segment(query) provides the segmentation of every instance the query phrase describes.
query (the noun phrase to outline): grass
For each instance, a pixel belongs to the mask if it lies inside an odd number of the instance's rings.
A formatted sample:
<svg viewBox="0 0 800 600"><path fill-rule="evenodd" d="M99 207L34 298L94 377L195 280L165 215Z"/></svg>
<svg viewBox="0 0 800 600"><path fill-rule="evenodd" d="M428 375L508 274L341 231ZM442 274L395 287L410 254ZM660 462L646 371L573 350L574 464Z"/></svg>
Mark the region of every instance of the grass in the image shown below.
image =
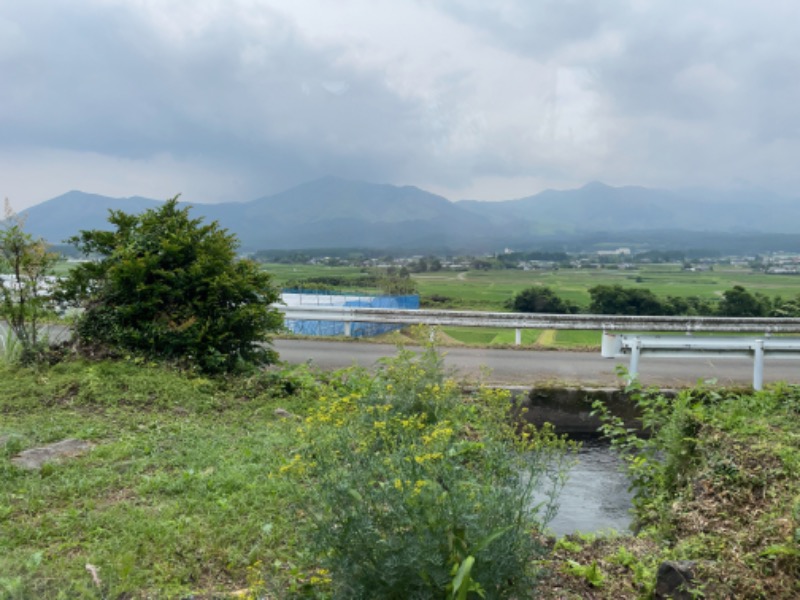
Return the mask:
<svg viewBox="0 0 800 600"><path fill-rule="evenodd" d="M507 329L481 328L470 327L445 327L441 329L446 335L460 342L470 345L513 345L515 342L515 331ZM541 330L531 329L522 330L521 339L522 345L534 345L541 334Z"/></svg>
<svg viewBox="0 0 800 600"><path fill-rule="evenodd" d="M264 598L316 595L310 586L321 573L302 533L303 509L297 505L298 487L293 480L269 476L280 470L297 447L297 421L276 417L276 407L305 416L321 392L320 376L339 386L350 386L351 374L312 375L305 368L266 372L249 377L211 379L131 361L127 362L67 362L41 369L0 368L0 598L214 598L257 587ZM560 542L548 541L553 553L542 562L550 578L537 591L542 598L634 598L651 596L658 566L664 560L695 560L699 584L707 597L790 598L800 594L800 387L778 386L752 395L715 389L692 392L681 401L652 401L661 433L646 441L656 462L637 461L641 532L635 536L573 536ZM88 454L35 471L20 470L9 461L19 451L67 438L79 438L95 445ZM96 567L97 583L86 567Z"/></svg>
<svg viewBox="0 0 800 600"><path fill-rule="evenodd" d="M723 292L737 285L772 296L794 297L800 290L800 280L796 276L755 273L747 269L718 267L712 272L684 272L680 266L643 265L633 270L591 269L567 269L556 271L528 272L515 270L499 271L471 271L463 273L425 274L413 275L422 296L435 294L454 298L453 304L458 307L485 310L502 310L506 301L520 291L533 285L551 286L563 299L574 302L585 309L589 304L588 289L596 285L618 285L649 289L658 296L697 296L707 299L718 299Z"/></svg>
<svg viewBox="0 0 800 600"><path fill-rule="evenodd" d="M46 371L5 371L0 378L0 434L8 437L0 455L0 598L144 597L155 592L160 597L183 597L199 591L210 594L247 586L248 569L258 561L281 562L275 577L290 580L293 563L303 551L293 538L292 513L286 501L286 483L267 477L289 439L290 423L272 415L276 406L298 411L304 396L287 395L267 385L265 379L241 380L233 384L178 374L159 368L120 363L68 363ZM88 455L59 464L45 466L41 472L24 471L11 465L8 458L23 448L35 447L66 438L86 439L96 446ZM98 590L85 570L86 563L96 566L103 586Z"/></svg>
<svg viewBox="0 0 800 600"><path fill-rule="evenodd" d="M521 346L536 346L546 348L579 349L584 348L599 349L601 332L593 331L584 331L523 329L521 333ZM476 328L470 327L445 327L441 330L449 337L464 344L480 346L500 345L509 346L515 345L515 330L509 329Z"/></svg>
<svg viewBox="0 0 800 600"><path fill-rule="evenodd" d="M393 537L392 552L369 544L362 549L370 555L384 555L391 567L401 546L419 586L425 587L431 569L438 569L437 585L443 592L452 577L449 567L478 558L471 576L496 590L535 579L539 543L528 533L540 517L526 508L538 474L558 485L559 473L529 458L530 449L560 451L567 446L547 432L520 439L508 418L511 408L506 392L496 391L463 396L458 383L443 380L440 357L418 364L409 352L400 360L386 361L380 375L353 368L335 373L311 372L306 366L278 368L248 376L209 378L135 360L90 362L66 361L50 367L24 368L0 365L0 599L145 598L222 598L238 594L246 598L330 597L332 588L348 589L350 582L333 560L333 546L315 546L314 533L328 508L312 509L324 488L332 492L342 479L328 471L313 444L338 435L347 450L375 463L372 475L357 473L361 485L341 490L357 513L362 498L373 492L387 465L360 449L367 437L342 428L347 419L375 434L376 447L393 442L390 458L398 461L393 483L381 480L372 520L383 523L383 494L393 494L407 515L440 513L436 527L429 521L412 522L427 537L425 556L419 557L417 537L406 535L406 524L387 532ZM93 447L82 455L28 471L10 460L21 451L71 438L88 442ZM462 486L470 493L453 493L453 502L442 502L448 491ZM440 468L449 473L447 484L430 474ZM398 431L397 438L381 435L388 423ZM519 497L507 494L514 477ZM378 569L370 578L392 579ZM403 578L396 584L406 590L410 580ZM325 412L342 406L343 414ZM349 461L337 468L352 471ZM476 467L491 458L491 467ZM356 530L354 540L367 539ZM329 460L344 454L331 451Z"/></svg>
<svg viewBox="0 0 800 600"><path fill-rule="evenodd" d="M596 349L600 347L602 333L598 331L574 330L559 330L556 334L555 341L552 347L559 348L568 349L587 348Z"/></svg>

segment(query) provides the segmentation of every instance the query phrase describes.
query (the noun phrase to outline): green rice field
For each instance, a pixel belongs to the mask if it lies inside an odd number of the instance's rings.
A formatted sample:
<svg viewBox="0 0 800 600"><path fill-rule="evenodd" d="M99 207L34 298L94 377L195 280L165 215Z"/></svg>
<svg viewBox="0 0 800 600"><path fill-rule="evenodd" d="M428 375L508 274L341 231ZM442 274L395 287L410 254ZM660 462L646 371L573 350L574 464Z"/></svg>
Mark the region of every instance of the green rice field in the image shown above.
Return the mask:
<svg viewBox="0 0 800 600"><path fill-rule="evenodd" d="M420 294L423 307L488 311L506 311L505 303L523 289L536 285L550 286L559 296L575 303L585 310L590 302L589 289L596 285L617 285L649 289L658 296L697 297L708 299L719 299L725 291L737 285L768 296L790 298L800 294L800 276L766 274L741 267L719 266L708 272L689 272L676 265L643 265L635 269L564 269L556 271L536 271L504 270L421 273L412 275ZM542 338L543 330L522 330L522 345L568 349L583 348L599 348L601 334L596 331L555 331ZM269 264L264 267L272 273L278 286L288 281L311 277L334 276L355 281L366 273L358 267L331 267L308 265ZM446 327L441 330L454 343L489 346L493 345L512 346L515 341L515 330L457 327ZM427 300L438 296L436 304Z"/></svg>
<svg viewBox="0 0 800 600"><path fill-rule="evenodd" d="M424 273L413 276L424 301L425 296L435 295L452 297L454 306L479 310L502 310L505 302L521 290L534 285L544 285L552 288L563 298L586 308L590 300L588 290L595 285L618 285L648 289L658 296L697 297L709 299L719 298L727 290L737 285L772 296L792 297L800 293L800 277L791 275L773 275L753 272L746 268L718 267L712 272L684 272L679 265L648 265L633 270L591 269L569 269L539 272L515 270Z"/></svg>
<svg viewBox="0 0 800 600"><path fill-rule="evenodd" d="M544 285L552 288L562 297L586 309L590 300L588 290L595 285L618 285L648 289L658 296L698 297L709 299L719 298L727 290L736 285L771 296L793 297L800 293L800 276L767 274L740 267L716 266L714 272L684 272L679 265L643 265L639 268L626 270L608 269L564 269L556 271L535 271L505 270L420 273L411 276L416 283L423 303L433 296L446 297L448 301L440 303L442 308L458 308L480 310L505 310L505 302L522 290L533 285ZM279 286L288 281L312 277L334 276L355 281L366 273L358 267L331 267L308 265L266 264L265 269L272 273Z"/></svg>

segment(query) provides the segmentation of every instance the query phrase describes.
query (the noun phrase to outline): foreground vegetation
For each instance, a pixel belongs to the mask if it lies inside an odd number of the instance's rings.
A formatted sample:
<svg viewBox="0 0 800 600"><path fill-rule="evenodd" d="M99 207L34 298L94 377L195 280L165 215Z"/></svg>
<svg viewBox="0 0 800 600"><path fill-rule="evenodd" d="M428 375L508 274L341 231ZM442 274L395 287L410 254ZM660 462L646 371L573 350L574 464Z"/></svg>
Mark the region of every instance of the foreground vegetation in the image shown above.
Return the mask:
<svg viewBox="0 0 800 600"><path fill-rule="evenodd" d="M238 377L210 378L135 361L64 362L49 368L3 367L0 382L0 598L211 598L237 591L249 598L328 597L371 597L369 590L382 589L381 597L457 597L521 597L533 592L544 598L649 598L654 592L657 568L665 561L691 561L695 593L710 598L793 598L800 590L800 389L783 385L757 394L708 389L686 390L673 400L656 393L635 394L650 438L638 438L608 415L606 431L630 461L638 535L572 535L557 541L541 536L548 509L529 513L526 499L533 484L557 490L560 471L543 468L566 448L546 430L519 439L508 426L508 396L490 392L465 397L442 376L436 355L399 355L377 376L353 369L329 374L283 368ZM23 450L68 438L89 441L94 448L85 455L30 471L15 466L10 459ZM520 463L521 452L528 446L540 460Z"/></svg>
<svg viewBox="0 0 800 600"><path fill-rule="evenodd" d="M293 519L283 483L265 477L282 460L276 449L288 445L287 427L275 422L272 412L276 402L288 401L295 411L307 400L306 394L288 395L267 376L232 383L178 374L159 367L140 364L68 362L46 370L6 370L0 378L0 435L5 435L0 470L0 598L80 598L160 595L175 598L195 590L222 591L245 586L248 568L262 558L282 559L281 577L288 579L301 557L287 521ZM8 460L19 451L68 438L76 438L96 444L93 452L79 459L45 466L39 473L15 468ZM87 563L97 566L102 584L97 587L84 569ZM274 538L271 527L283 535Z"/></svg>
<svg viewBox="0 0 800 600"><path fill-rule="evenodd" d="M800 593L800 457L800 389L783 385L755 394L700 388L681 392L676 398L666 398L657 391L632 393L642 413L646 437L634 435L598 403L594 406L605 418L604 430L627 459L633 488L636 536L570 536L555 543L548 563L551 575L542 588L544 598L652 598L656 590L656 573L666 560L685 568L691 579L680 597L731 598L796 598Z"/></svg>
<svg viewBox="0 0 800 600"><path fill-rule="evenodd" d="M544 528L549 509L531 510L529 497L535 487L556 491L561 471L552 461L564 451L564 442L545 431L518 437L509 417L508 395L488 392L466 397L444 377L435 353L419 357L402 354L376 375L354 370L314 375L304 368L268 371L244 377L210 378L135 361L64 362L48 368L5 367L0 382L0 598L81 598L208 597L243 589L251 597L367 597L380 585L385 598L406 598L413 587L416 597L468 597L480 590L489 598L526 597L535 582L542 545L531 534ZM19 451L72 437L92 443L94 449L79 458L45 464L39 471L22 469L10 461Z"/></svg>

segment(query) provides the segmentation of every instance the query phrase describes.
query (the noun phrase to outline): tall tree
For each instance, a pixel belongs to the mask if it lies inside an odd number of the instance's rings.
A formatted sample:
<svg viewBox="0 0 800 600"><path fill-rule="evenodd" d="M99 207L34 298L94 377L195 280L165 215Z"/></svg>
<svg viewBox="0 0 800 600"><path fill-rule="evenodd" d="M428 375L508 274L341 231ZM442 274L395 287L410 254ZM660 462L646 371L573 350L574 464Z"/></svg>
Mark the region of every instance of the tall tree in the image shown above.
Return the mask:
<svg viewBox="0 0 800 600"><path fill-rule="evenodd" d="M762 317L767 315L771 308L769 300L761 294L752 294L743 287L736 284L733 288L724 292L718 306L718 314L722 316L735 317Z"/></svg>

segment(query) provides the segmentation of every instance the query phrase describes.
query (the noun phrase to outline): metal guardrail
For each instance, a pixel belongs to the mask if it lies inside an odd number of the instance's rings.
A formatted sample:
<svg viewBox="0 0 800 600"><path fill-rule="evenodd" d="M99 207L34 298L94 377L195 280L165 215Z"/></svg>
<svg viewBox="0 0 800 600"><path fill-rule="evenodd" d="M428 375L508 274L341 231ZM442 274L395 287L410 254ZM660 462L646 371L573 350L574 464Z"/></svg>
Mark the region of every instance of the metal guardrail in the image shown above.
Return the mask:
<svg viewBox="0 0 800 600"><path fill-rule="evenodd" d="M716 358L749 357L753 358L753 388L760 391L763 387L764 363L765 357L784 359L800 359L800 338L710 337L665 336L634 334L612 334L604 331L601 348L601 355L606 358L617 358L630 355L628 375L631 380L637 376L639 360L642 355L657 357Z"/></svg>
<svg viewBox="0 0 800 600"><path fill-rule="evenodd" d="M355 322L368 322L412 325L485 327L516 329L516 345L521 344L521 330L527 329L595 330L603 332L601 355L610 359L630 355L629 376L636 377L639 359L643 354L660 357L727 357L748 356L754 359L753 388L759 391L763 386L763 357L800 359L800 339L770 338L772 334L800 333L800 319L788 318L756 318L601 315L566 315L531 313L500 313L494 312L427 310L403 310L326 306L303 306L297 307L277 306L288 319L330 321L341 321L345 323L345 335L350 335L350 325ZM696 332L739 333L758 334L758 337L690 337ZM618 332L683 332L684 336L664 336L633 333L613 333Z"/></svg>
<svg viewBox="0 0 800 600"><path fill-rule="evenodd" d="M323 306L276 306L288 319L353 322L372 322L413 325L486 327L518 329L552 329L575 330L676 332L688 333L701 332L754 333L759 334L800 333L800 319L786 318L752 318L660 316L598 315L580 314L576 315L438 310L408 310Z"/></svg>

